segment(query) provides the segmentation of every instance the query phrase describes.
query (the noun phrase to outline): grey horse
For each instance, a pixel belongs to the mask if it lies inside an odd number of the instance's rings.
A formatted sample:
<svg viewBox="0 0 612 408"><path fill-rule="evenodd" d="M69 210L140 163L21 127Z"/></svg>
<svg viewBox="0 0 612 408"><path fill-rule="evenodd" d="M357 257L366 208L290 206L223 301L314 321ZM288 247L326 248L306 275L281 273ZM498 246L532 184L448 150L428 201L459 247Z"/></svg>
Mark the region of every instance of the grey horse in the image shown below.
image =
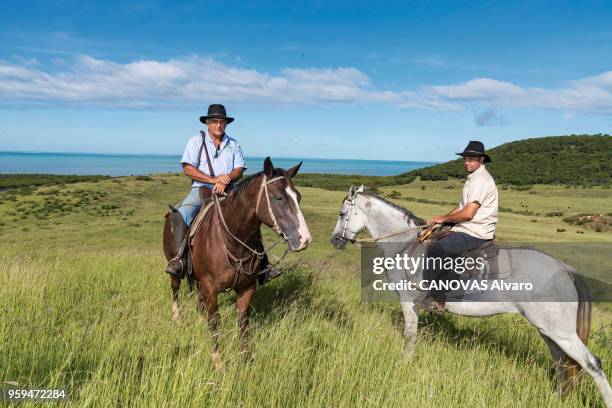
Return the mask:
<svg viewBox="0 0 612 408"><path fill-rule="evenodd" d="M503 281L507 284L528 282L538 289L537 301L531 301L523 295L514 295L510 292L485 293L481 302L477 296L473 301L448 301L446 307L449 312L463 316L482 317L506 313L517 313L522 315L540 332L552 354L559 384L559 391L564 392L574 384L579 370L584 369L594 380L608 408L612 408L612 390L600 361L586 346L590 328L591 305L588 290L579 275L575 274L571 267L545 253L530 248L501 248L498 257L506 259L508 263L499 265L500 273L509 276ZM400 252L417 258L423 250L422 245L417 245L418 231L423 228L424 221L405 209L374 195L363 193L363 186L358 187L352 186L342 203L337 223L332 236L332 245L342 250L348 242L355 242L356 235L366 228L385 257L396 257ZM405 354L411 357L416 340L419 308L412 301L420 294L417 290L399 291L404 320ZM388 282L396 283L408 280L416 284L423 279L422 266L407 274L405 270L387 269ZM545 301L548 299L563 299L564 301Z"/></svg>

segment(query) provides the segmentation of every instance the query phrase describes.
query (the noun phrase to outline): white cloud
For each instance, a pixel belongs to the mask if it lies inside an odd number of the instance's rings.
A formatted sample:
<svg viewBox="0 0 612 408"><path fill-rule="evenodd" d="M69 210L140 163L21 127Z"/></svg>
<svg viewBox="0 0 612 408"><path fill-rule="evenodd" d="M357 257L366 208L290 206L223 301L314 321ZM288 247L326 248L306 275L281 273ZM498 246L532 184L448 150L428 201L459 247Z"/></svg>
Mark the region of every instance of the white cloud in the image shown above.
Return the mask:
<svg viewBox="0 0 612 408"><path fill-rule="evenodd" d="M510 83L487 78L478 78L457 85L439 86L431 86L427 90L446 99L453 100L474 101L507 100L518 99L524 96L525 92L523 89Z"/></svg>
<svg viewBox="0 0 612 408"><path fill-rule="evenodd" d="M355 68L305 69L285 68L277 75L227 65L210 58L191 57L164 61L137 61L123 64L82 56L59 72L46 72L28 67L0 61L0 100L7 102L46 102L50 104L82 103L109 106L118 105L153 106L181 106L201 103L214 99L229 101L252 101L278 103L357 102L386 100L385 94L372 91L369 77Z"/></svg>
<svg viewBox="0 0 612 408"><path fill-rule="evenodd" d="M122 63L82 56L74 60L57 61L46 71L37 64L19 60L15 62L0 61L0 106L40 107L45 106L73 106L110 107L138 109L155 108L180 109L203 105L212 100L261 104L370 103L385 104L401 108L445 111L475 108L480 111L489 107L520 107L561 110L567 112L612 113L612 71L571 81L561 88L522 87L512 83L489 78L476 78L456 84L432 85L414 89L380 90L363 71L352 67L312 68L282 68L278 73L264 72L253 69L230 65L211 57L192 56L164 61L144 60ZM502 120L484 110L476 120L485 123Z"/></svg>

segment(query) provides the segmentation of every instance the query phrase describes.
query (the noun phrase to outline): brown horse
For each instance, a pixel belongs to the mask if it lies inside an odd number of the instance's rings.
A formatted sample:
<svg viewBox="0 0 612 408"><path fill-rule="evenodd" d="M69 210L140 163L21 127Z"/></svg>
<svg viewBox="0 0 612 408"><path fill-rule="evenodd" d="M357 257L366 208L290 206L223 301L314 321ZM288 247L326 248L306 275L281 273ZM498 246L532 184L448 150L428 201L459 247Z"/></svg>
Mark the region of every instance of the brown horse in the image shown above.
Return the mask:
<svg viewBox="0 0 612 408"><path fill-rule="evenodd" d="M200 311L208 311L208 326L211 333L213 345L212 356L215 367L219 368L223 365L218 345L218 327L220 320L217 301L218 293L233 289L237 295L238 324L240 339L240 350L245 356L249 356L246 334L247 330L250 304L256 289L257 273L261 268L260 262L264 255L261 250L259 229L262 223L272 228L286 240L290 250L299 251L305 249L311 241L311 236L299 206L300 196L291 180L297 173L302 163L288 170L275 169L270 158L265 158L263 171L244 180L223 201L219 200L207 213L193 239L192 253L193 273L198 284L200 297ZM176 246L171 228L171 216L181 216L177 213L171 213L166 219L164 234L164 252L167 259L172 259ZM179 318L178 291L181 280L171 276L171 285L173 292L173 318Z"/></svg>

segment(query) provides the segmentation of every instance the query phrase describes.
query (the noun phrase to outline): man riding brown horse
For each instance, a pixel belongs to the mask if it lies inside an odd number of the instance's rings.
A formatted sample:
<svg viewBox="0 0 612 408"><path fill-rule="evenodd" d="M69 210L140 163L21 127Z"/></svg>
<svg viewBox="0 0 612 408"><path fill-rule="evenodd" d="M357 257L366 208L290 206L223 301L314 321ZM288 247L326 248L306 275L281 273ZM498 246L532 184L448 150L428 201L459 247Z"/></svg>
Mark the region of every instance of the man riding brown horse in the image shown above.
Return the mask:
<svg viewBox="0 0 612 408"><path fill-rule="evenodd" d="M232 290L236 293L241 354L248 358L247 330L250 304L256 289L256 283L262 271L260 266L264 263L266 251L258 245L261 241L260 226L264 224L273 229L287 244L289 251L300 251L306 249L312 238L299 205L301 198L292 181L302 163L287 170L275 169L270 158L265 158L263 171L244 180L226 197L213 196L213 201L198 219L199 225L189 238L192 245L193 277L197 281L200 300L200 310L208 312L208 325L212 338L212 357L216 367L223 366L219 350L218 329L220 318L217 299L219 293ZM167 216L164 228L164 252L168 260L173 257L172 220ZM180 317L178 301L179 278L171 275L171 284L173 292L173 319L177 321ZM177 211L169 213L172 217L181 216Z"/></svg>
<svg viewBox="0 0 612 408"><path fill-rule="evenodd" d="M188 261L187 241L186 234L188 229L202 205L202 199L209 199L212 194L223 194L230 191L234 188L234 182L241 178L246 168L241 148L237 141L225 133L228 124L234 121L234 117L228 117L224 106L219 104L213 104L209 106L207 115L200 117L200 121L208 127L208 135L203 131L198 135L189 139L181 159L184 174L193 180L191 190L182 202L178 210L181 216L172 216L172 229L175 245L175 254L166 267L165 271L171 275L180 279L185 274ZM262 284L277 276L278 272L269 268L259 279ZM262 267L267 266L267 257L262 263Z"/></svg>

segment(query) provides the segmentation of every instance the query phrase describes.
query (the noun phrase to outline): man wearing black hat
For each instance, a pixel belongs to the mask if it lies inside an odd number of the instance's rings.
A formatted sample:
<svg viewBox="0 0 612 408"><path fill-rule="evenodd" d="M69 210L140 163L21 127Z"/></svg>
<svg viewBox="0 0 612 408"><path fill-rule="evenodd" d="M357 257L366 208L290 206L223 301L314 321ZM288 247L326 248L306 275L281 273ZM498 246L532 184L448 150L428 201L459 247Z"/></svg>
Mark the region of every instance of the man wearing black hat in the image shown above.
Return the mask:
<svg viewBox="0 0 612 408"><path fill-rule="evenodd" d="M494 238L498 212L498 194L494 180L483 164L491 161L490 157L486 154L483 143L479 141L470 141L464 151L456 154L463 157L463 165L468 174L463 190L460 205L445 215L436 216L428 220L428 224L453 224L450 234L438 241L433 241L428 247L427 258L436 258L455 257L469 250L475 249L485 242ZM414 303L428 310L435 310L442 311L445 307L445 291L431 290L415 299ZM445 270L438 270L439 263L433 262L433 267L429 270L425 270L423 275L435 280L439 279Z"/></svg>
<svg viewBox="0 0 612 408"><path fill-rule="evenodd" d="M228 117L224 106L219 104L213 104L209 106L207 115L200 117L200 121L208 127L208 135L202 130L198 136L192 137L188 142L181 160L183 168L183 173L192 179L192 189L183 201L178 210L182 216L182 220L178 217L174 218L174 224L181 223L181 225L172 225L175 236L175 242L183 242L188 227L201 207L200 188L205 187L215 194L223 194L233 182L241 178L246 167L241 149L237 141L225 133L226 126L235 119ZM166 272L178 277L182 276L184 261L185 245L184 241L177 250L177 255L171 260L166 268ZM210 173L207 154L212 168L214 174ZM176 236L181 236L182 240L176 240Z"/></svg>

